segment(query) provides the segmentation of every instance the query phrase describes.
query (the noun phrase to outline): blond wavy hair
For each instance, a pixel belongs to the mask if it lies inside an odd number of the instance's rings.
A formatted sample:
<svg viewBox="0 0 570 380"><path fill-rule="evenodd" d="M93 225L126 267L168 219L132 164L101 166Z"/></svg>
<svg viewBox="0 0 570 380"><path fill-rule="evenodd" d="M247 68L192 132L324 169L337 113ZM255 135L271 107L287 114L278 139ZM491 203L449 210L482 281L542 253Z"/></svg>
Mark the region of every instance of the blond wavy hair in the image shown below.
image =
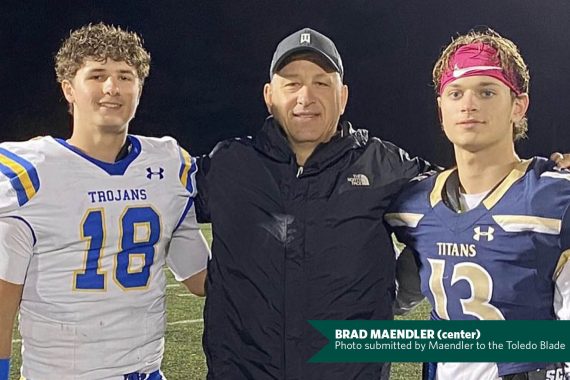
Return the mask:
<svg viewBox="0 0 570 380"><path fill-rule="evenodd" d="M479 31L473 30L466 34L456 37L452 41L443 51L436 62L433 69L432 76L433 81L436 91L438 91L443 73L449 69L449 61L456 51L462 46L474 43L481 43L493 47L497 52L497 57L503 70L515 86L522 93L528 93L529 88L530 76L528 68L521 55L517 46L510 40L500 35L494 30L489 28ZM518 122L513 124L513 140L515 141L526 137L526 133L528 129L528 121L526 115ZM512 91L513 100L517 95Z"/></svg>

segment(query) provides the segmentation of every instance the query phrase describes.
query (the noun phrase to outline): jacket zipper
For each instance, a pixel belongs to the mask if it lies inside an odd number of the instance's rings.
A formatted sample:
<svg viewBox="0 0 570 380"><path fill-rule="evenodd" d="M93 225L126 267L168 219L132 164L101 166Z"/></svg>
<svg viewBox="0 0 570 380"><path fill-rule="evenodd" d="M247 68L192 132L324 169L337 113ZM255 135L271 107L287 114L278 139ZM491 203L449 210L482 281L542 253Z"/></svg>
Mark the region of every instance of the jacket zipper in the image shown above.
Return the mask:
<svg viewBox="0 0 570 380"><path fill-rule="evenodd" d="M299 178L300 176L301 174L302 176L303 170L303 166L300 166L297 171L296 177Z"/></svg>

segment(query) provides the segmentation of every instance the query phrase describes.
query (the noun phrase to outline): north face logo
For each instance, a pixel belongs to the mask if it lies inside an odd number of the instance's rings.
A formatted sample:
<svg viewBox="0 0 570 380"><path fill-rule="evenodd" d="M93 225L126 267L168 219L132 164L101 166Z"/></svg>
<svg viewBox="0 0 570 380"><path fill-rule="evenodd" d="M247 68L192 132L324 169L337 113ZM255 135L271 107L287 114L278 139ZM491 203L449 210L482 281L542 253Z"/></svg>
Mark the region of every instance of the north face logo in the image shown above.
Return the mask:
<svg viewBox="0 0 570 380"><path fill-rule="evenodd" d="M367 176L363 174L353 174L353 176L347 178L347 181L351 183L352 186L370 186L370 184L369 180Z"/></svg>
<svg viewBox="0 0 570 380"><path fill-rule="evenodd" d="M154 176L158 176L159 180L162 180L164 177L164 170L161 166L158 171L154 171L149 167L146 168L147 173L146 177L150 180Z"/></svg>
<svg viewBox="0 0 570 380"><path fill-rule="evenodd" d="M474 228L475 235L474 233L473 239L479 242L481 238L486 238L488 242L489 241L492 241L494 238L493 234L494 232L494 228L489 226L488 230L485 232L486 231L481 231L481 227L478 226Z"/></svg>

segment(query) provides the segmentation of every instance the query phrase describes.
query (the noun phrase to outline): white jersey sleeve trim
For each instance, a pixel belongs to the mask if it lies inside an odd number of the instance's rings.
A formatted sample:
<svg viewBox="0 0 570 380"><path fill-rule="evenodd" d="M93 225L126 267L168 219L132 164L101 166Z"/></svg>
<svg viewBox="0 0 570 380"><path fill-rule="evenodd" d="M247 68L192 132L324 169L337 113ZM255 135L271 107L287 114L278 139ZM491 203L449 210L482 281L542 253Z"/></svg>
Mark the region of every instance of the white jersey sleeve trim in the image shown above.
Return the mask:
<svg viewBox="0 0 570 380"><path fill-rule="evenodd" d="M408 226L406 227L416 228L419 223L424 216L423 214L411 213L386 213L384 219L389 225L393 227L401 227Z"/></svg>

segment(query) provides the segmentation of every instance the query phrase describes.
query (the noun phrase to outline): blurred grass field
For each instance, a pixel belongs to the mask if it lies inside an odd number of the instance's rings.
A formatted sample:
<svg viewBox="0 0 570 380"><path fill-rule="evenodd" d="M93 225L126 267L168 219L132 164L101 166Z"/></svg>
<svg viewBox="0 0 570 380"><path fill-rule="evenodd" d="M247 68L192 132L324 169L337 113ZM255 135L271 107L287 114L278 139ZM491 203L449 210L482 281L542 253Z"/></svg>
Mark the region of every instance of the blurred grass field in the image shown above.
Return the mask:
<svg viewBox="0 0 570 380"><path fill-rule="evenodd" d="M176 282L169 271L165 269L168 277L167 294L167 324L165 356L163 362L162 369L168 380L198 380L205 379L206 373L206 367L201 340L203 326L202 311L204 300L192 295L181 285ZM420 379L421 367L419 363L393 363L392 368L391 380L411 380ZM14 333L11 375L10 379L15 380L21 379L19 375L21 341L16 327ZM414 312L402 319L426 319L430 308L425 301L413 311ZM211 242L211 230L210 225L203 225L202 230L207 240Z"/></svg>

